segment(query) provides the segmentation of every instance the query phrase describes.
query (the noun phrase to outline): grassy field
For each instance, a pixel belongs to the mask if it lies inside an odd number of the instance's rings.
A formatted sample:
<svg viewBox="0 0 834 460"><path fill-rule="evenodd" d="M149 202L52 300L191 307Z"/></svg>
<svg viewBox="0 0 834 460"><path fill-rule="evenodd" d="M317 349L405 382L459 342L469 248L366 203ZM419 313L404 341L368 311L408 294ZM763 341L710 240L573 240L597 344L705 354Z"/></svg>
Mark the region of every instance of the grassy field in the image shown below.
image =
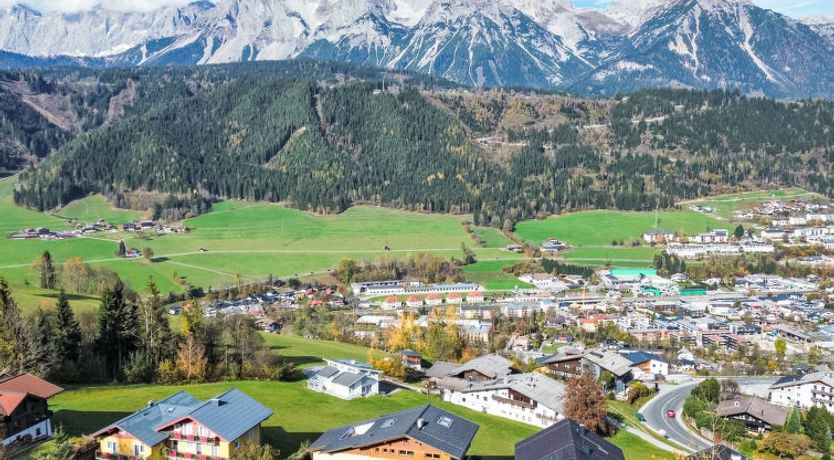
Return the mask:
<svg viewBox="0 0 834 460"><path fill-rule="evenodd" d="M504 272L503 267L511 266L520 260L509 260L493 261L481 261L464 267L463 271L467 279L471 281L480 283L490 290L501 291L512 290L516 288L523 289L533 287L530 284L520 281L511 274Z"/></svg>
<svg viewBox="0 0 834 460"><path fill-rule="evenodd" d="M446 403L438 398L402 389L389 395L351 401L346 401L307 390L305 380L294 382L265 382L247 381L179 386L140 385L87 387L71 388L52 399L50 405L55 414L55 422L72 436L92 433L141 407L147 400L159 400L177 391L184 390L199 398L208 398L233 387L240 389L273 410L274 414L264 425L265 440L281 450L281 459L295 452L304 440L313 440L326 430L399 410L407 409L430 403L473 421L481 426L469 453L487 458L512 458L515 443L538 431L535 427L476 412ZM279 353L292 359L302 367L320 363L322 357L366 360L370 352L367 348L332 342L316 341L293 336L264 334L267 342ZM623 449L627 459L648 459L653 453L657 458L672 459L671 455L655 448L632 434L622 431L613 437L612 441ZM102 408L101 401L107 401L106 409Z"/></svg>
<svg viewBox="0 0 834 460"><path fill-rule="evenodd" d="M277 277L302 277L326 273L342 258L373 260L404 257L411 253L428 252L448 257L461 255L461 245L465 244L475 251L480 260L489 260L520 257L500 250L510 241L496 229L475 228L488 247L478 249L461 224L470 216L427 215L375 207L356 207L337 215L323 216L266 203L254 203L230 200L216 204L210 213L183 222L193 231L187 234L142 237L130 234L99 233L92 237L57 241L26 241L0 240L0 275L10 280L15 288L36 283L37 275L31 268L32 262L48 249L59 264L77 256L95 267L105 267L114 271L135 289L142 290L150 277L155 280L163 292L179 292L188 284L206 288L233 285L238 274L245 280L262 279L271 274ZM0 232L5 233L40 226L58 230L69 227L67 219L19 208L11 200L16 177L0 179ZM91 196L68 205L59 212L62 217L91 221L103 218L117 222L137 219L142 213L114 209L100 196ZM154 262L120 259L114 255L121 238L129 248L152 248L156 257ZM35 293L28 294L20 301L31 307L48 298Z"/></svg>
<svg viewBox="0 0 834 460"><path fill-rule="evenodd" d="M649 247L629 247L628 242L641 240L642 233L655 226L655 212L594 211L585 211L539 220L518 223L516 234L521 238L534 244L539 244L551 236L567 242L574 248L566 254L566 259L579 263L594 265L603 265L609 262L616 266L635 266L646 265L658 251ZM691 211L665 211L657 214L660 227L680 233L691 234L717 228L728 228L729 223ZM625 247L611 245L614 240L626 243Z"/></svg>
<svg viewBox="0 0 834 460"><path fill-rule="evenodd" d="M336 359L349 359L366 362L372 359L380 359L385 357L386 353L360 346L349 344L319 340L312 340L297 336L282 334L262 334L267 345L275 352L290 359L299 367L307 367L323 364L323 358Z"/></svg>
<svg viewBox="0 0 834 460"><path fill-rule="evenodd" d="M100 219L104 219L113 224L121 224L138 220L144 217L144 213L131 210L117 209L110 205L102 195L93 195L73 202L61 209L58 213L59 216L88 223L93 223Z"/></svg>
<svg viewBox="0 0 834 460"><path fill-rule="evenodd" d="M725 219L732 219L736 211L750 208L759 205L765 201L772 200L785 200L801 198L804 199L819 197L819 195L807 191L801 188L796 187L792 188L785 188L767 191L757 191L723 195L719 196L685 202L681 204L687 207L698 205L715 208L715 215Z"/></svg>

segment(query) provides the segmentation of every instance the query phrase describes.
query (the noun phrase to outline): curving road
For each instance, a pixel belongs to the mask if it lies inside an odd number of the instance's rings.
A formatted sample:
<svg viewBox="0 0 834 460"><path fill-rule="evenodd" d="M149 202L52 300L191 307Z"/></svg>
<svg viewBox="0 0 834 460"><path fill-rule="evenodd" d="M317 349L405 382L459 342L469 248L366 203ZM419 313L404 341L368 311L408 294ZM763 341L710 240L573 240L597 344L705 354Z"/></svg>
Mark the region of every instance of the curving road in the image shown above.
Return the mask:
<svg viewBox="0 0 834 460"><path fill-rule="evenodd" d="M664 430L671 440L694 451L700 450L710 447L712 443L686 427L681 419L683 403L694 388L701 381L700 379L678 385L662 388L660 393L646 404L640 411L646 419L646 424L655 431ZM741 386L744 392L758 393L777 379L770 377L764 378L744 377L735 379ZM670 409L676 410L676 418L672 419L667 417L666 412Z"/></svg>

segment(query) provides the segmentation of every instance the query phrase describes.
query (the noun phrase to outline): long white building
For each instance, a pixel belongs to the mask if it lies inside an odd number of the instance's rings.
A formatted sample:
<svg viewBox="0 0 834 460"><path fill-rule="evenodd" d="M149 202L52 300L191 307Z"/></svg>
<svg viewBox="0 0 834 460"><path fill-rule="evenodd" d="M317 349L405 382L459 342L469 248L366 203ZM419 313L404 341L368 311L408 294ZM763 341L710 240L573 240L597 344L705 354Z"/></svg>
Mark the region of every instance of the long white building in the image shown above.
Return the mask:
<svg viewBox="0 0 834 460"><path fill-rule="evenodd" d="M443 390L443 399L448 402L474 410L544 428L550 426L564 418L562 414L562 401L565 391L565 385L539 373L511 374L498 379L482 382L472 382L461 379L444 379L438 384Z"/></svg>
<svg viewBox="0 0 834 460"><path fill-rule="evenodd" d="M834 371L824 365L815 368L815 372L804 375L788 376L782 378L769 388L769 401L774 404L789 407L795 407L805 409L815 406L826 408L830 412L834 412Z"/></svg>

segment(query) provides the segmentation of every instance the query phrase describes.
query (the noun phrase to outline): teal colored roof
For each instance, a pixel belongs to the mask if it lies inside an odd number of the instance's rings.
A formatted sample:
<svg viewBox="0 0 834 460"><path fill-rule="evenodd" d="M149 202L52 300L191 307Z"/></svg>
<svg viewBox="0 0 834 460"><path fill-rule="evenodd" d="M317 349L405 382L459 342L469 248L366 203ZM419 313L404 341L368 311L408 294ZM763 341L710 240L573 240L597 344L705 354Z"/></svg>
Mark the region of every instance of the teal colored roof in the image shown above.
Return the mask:
<svg viewBox="0 0 834 460"><path fill-rule="evenodd" d="M138 411L121 419L109 426L93 434L93 438L117 429L123 430L144 444L150 446L154 446L167 439L169 434L155 430L156 426L181 418L200 405L200 401L183 390L157 403L153 403Z"/></svg>
<svg viewBox="0 0 834 460"><path fill-rule="evenodd" d="M706 288L702 287L697 287L693 288L685 288L680 290L680 295L686 296L687 295L701 295L706 294Z"/></svg>
<svg viewBox="0 0 834 460"><path fill-rule="evenodd" d="M170 426L182 420L191 419L201 424L227 441L233 441L272 415L272 411L237 389L231 389L207 401L200 401L184 391L175 394L157 403L152 403L138 411L93 434L94 438L119 428L148 446L154 446L168 439Z"/></svg>
<svg viewBox="0 0 834 460"><path fill-rule="evenodd" d="M649 276L657 276L657 269L629 268L612 268L609 273L614 276L636 276L640 275Z"/></svg>

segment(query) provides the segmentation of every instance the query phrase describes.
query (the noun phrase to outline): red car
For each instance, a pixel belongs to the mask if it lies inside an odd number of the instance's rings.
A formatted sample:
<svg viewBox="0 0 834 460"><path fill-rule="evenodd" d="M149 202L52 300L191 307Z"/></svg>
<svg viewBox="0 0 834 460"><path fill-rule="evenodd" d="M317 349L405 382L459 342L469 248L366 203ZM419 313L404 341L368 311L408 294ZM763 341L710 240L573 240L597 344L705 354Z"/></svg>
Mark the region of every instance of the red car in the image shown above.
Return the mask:
<svg viewBox="0 0 834 460"><path fill-rule="evenodd" d="M668 418L675 418L676 414L676 413L674 410L670 409L668 410L667 410L666 414Z"/></svg>

